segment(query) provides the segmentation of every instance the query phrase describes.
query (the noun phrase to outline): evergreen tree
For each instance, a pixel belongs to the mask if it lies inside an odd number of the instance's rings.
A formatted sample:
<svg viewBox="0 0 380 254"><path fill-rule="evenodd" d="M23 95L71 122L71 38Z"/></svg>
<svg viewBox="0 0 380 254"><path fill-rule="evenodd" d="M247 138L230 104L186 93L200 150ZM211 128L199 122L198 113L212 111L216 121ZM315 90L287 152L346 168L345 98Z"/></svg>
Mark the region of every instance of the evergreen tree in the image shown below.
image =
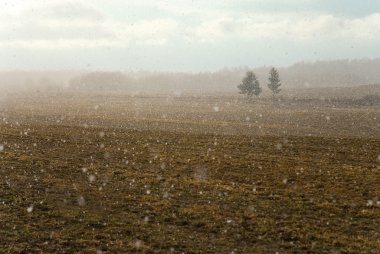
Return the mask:
<svg viewBox="0 0 380 254"><path fill-rule="evenodd" d="M253 95L258 96L261 92L262 90L258 81L255 75L252 71L248 71L246 74L246 76L242 79L242 83L238 85L238 89L240 90L240 94L244 94L248 96L248 97L252 97Z"/></svg>
<svg viewBox="0 0 380 254"><path fill-rule="evenodd" d="M279 88L281 85L281 81L280 83L279 75L278 71L274 68L271 68L270 72L269 73L269 77L268 79L269 83L267 84L269 89L272 91L273 99L273 100L275 99L275 95L279 93L282 90Z"/></svg>

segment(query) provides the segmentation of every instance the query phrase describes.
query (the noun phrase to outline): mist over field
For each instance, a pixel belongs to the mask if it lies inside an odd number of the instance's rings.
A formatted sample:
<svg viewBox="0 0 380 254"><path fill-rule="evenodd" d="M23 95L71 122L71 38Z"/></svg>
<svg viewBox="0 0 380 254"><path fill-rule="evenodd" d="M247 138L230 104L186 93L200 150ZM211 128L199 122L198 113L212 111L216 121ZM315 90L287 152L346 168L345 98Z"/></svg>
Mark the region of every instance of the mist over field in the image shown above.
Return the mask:
<svg viewBox="0 0 380 254"><path fill-rule="evenodd" d="M0 0L0 253L320 253L379 253L380 239L380 2L369 0L356 1L324 0L202 0L165 1L161 0L68 0L46 1Z"/></svg>
<svg viewBox="0 0 380 254"><path fill-rule="evenodd" d="M236 87L247 71L251 69L247 67L237 67L235 68L226 68L215 72L183 73L172 72L128 71L85 71L81 70L73 71L30 71L26 70L0 71L0 85L3 90L9 92L16 91L51 90L68 90L99 91L108 92L121 90L134 94L138 93L149 94L165 94L169 95L186 93L209 94L236 93ZM354 59L352 60L320 61L316 62L300 62L287 67L278 68L281 74L281 79L286 90L293 89L340 87L356 87L366 85L380 85L380 59ZM265 85L270 67L259 67L252 69L257 75L260 82Z"/></svg>

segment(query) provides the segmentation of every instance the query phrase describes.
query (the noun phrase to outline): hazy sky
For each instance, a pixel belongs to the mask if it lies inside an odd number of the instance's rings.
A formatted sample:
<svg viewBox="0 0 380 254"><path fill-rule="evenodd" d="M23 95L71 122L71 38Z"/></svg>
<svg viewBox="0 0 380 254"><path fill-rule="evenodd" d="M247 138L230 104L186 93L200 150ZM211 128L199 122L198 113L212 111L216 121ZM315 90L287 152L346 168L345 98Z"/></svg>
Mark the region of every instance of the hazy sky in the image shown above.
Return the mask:
<svg viewBox="0 0 380 254"><path fill-rule="evenodd" d="M308 61L344 58L371 58L380 57L380 0L374 0L191 0L164 1L160 0L93 0L89 1L67 0L0 0L0 69L99 69L181 71L217 70L224 67L274 65L281 66L304 60Z"/></svg>

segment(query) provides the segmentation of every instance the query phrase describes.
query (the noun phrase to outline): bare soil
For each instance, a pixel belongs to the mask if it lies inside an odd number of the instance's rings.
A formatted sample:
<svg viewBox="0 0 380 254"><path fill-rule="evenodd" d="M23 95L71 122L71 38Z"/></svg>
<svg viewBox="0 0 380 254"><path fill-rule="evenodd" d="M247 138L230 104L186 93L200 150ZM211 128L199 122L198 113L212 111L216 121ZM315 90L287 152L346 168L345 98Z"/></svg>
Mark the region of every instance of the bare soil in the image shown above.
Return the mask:
<svg viewBox="0 0 380 254"><path fill-rule="evenodd" d="M223 98L200 98L130 97L113 95L108 97L25 97L21 100L10 99L2 102L0 132L0 253L239 253L377 253L380 245L380 135L378 107L311 107L297 105L280 107L267 102L248 102Z"/></svg>

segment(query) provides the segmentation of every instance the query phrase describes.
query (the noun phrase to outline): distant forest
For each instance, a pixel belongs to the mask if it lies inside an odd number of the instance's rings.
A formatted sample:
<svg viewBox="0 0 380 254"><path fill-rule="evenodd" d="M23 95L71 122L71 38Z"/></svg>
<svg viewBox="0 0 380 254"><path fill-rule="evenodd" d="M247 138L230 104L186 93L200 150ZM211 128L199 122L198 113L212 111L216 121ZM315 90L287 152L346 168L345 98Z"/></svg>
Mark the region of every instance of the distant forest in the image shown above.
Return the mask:
<svg viewBox="0 0 380 254"><path fill-rule="evenodd" d="M172 73L137 71L133 72L107 72L101 71L97 72L79 71L0 71L0 87L4 91L9 91L21 89L72 89L102 91L111 90L118 90L152 92L168 91L173 92L189 92L193 91L200 92L234 92L247 70L253 70L264 88L267 81L270 66L250 69L248 67L228 68L215 72L187 73ZM355 60L343 60L308 62L300 62L288 67L277 67L284 88L308 88L354 86L373 84L380 84L380 59L359 59Z"/></svg>

